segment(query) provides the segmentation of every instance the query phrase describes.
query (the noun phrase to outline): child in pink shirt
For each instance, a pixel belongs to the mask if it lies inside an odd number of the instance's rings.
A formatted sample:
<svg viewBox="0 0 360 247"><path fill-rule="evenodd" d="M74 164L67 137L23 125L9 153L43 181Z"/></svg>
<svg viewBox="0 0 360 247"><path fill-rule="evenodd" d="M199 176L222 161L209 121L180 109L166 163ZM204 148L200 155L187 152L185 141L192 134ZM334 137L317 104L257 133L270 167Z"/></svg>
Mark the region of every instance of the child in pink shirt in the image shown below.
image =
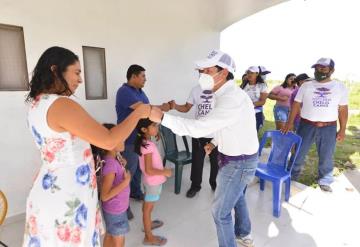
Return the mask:
<svg viewBox="0 0 360 247"><path fill-rule="evenodd" d="M170 177L172 173L170 169L164 168L161 157L155 143L151 142L151 137L154 137L158 135L158 125L148 119L141 119L138 123L137 127L138 133L135 142L135 152L140 155L139 160L140 168L143 175L142 180L144 185L145 195L143 207L143 221L145 236L143 243L145 245L152 245L161 246L166 244L167 240L166 238L159 236L152 235L152 229L162 226L163 222L159 220L151 221L151 215L155 202L159 200L163 183L166 181L166 177Z"/></svg>

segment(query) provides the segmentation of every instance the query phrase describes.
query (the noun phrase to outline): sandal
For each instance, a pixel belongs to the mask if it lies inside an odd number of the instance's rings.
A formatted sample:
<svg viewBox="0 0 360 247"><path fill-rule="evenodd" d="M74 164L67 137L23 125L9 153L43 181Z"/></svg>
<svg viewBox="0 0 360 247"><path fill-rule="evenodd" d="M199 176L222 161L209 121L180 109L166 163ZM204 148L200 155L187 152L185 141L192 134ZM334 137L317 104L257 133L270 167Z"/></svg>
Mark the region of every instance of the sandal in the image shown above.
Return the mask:
<svg viewBox="0 0 360 247"><path fill-rule="evenodd" d="M157 241L153 242L147 241L144 239L143 241L143 245L154 246L162 246L166 244L167 243L167 239L165 237L159 236L154 236Z"/></svg>
<svg viewBox="0 0 360 247"><path fill-rule="evenodd" d="M159 228L164 225L164 222L160 220L153 220L152 223L151 230L158 228ZM144 232L144 228L142 228L142 232Z"/></svg>

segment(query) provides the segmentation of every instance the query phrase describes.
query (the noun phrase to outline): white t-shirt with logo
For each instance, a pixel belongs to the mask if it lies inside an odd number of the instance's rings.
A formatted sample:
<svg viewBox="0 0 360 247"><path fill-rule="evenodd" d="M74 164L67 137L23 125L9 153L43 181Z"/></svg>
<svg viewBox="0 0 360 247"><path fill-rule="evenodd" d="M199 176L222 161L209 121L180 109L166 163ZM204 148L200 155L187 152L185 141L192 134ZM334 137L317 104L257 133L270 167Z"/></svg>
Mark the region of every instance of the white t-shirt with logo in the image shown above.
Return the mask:
<svg viewBox="0 0 360 247"><path fill-rule="evenodd" d="M256 83L255 85L251 85L248 83L244 88L243 90L245 91L252 101L253 103L259 101L262 92L263 93L268 93L268 89L265 83ZM255 107L255 111L256 113L262 111L262 107Z"/></svg>
<svg viewBox="0 0 360 247"><path fill-rule="evenodd" d="M311 80L313 81L306 82L300 87L296 96L295 101L302 103L301 113L301 117L313 121L328 122L333 121L337 121L338 117L338 107L344 105L348 105L348 91L344 84L338 81L334 80L324 83L320 83L315 80Z"/></svg>
<svg viewBox="0 0 360 247"><path fill-rule="evenodd" d="M187 103L192 104L194 108L195 112L195 119L197 120L205 116L214 108L215 104L215 97L214 93L210 90L207 90L203 91L200 86L201 85L196 85L198 86L193 87L187 100ZM206 136L206 138L211 138L214 136L210 135L212 136Z"/></svg>
<svg viewBox="0 0 360 247"><path fill-rule="evenodd" d="M193 88L187 100L187 103L192 104L195 109L195 119L197 120L202 117L206 116L214 107L215 101L214 93L210 90L207 90L203 91L199 85Z"/></svg>

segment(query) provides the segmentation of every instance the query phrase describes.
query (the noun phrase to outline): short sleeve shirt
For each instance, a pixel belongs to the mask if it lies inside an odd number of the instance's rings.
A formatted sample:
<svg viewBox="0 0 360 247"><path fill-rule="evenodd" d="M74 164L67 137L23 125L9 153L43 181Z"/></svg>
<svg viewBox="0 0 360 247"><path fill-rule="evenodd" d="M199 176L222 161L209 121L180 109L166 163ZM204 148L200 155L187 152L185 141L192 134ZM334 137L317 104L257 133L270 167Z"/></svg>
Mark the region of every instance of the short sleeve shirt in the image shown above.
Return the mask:
<svg viewBox="0 0 360 247"><path fill-rule="evenodd" d="M147 184L148 185L159 185L165 182L166 181L166 177L161 175L153 175L151 176L146 173L145 164L145 155L147 154L151 154L152 160L152 167L157 169L162 170L164 169L162 161L162 159L155 143L149 140L145 143L145 147L142 146L140 150L142 155L139 158L139 160L140 168L143 174L143 183Z"/></svg>
<svg viewBox="0 0 360 247"><path fill-rule="evenodd" d="M117 214L125 212L129 206L129 201L130 189L128 185L125 189L120 192L115 196L107 201L103 202L102 203L102 209L109 213ZM112 188L120 184L124 179L125 168L114 158L109 156L106 156L104 160L105 160L105 164L103 168L102 167L102 172L101 174L102 178L107 175L112 173L116 174L112 185Z"/></svg>
<svg viewBox="0 0 360 247"><path fill-rule="evenodd" d="M280 85L275 87L271 90L271 94L272 93L279 96L286 96L289 98L285 102L277 100L275 105L282 106L290 107L290 101L291 95L294 90L294 88L284 88Z"/></svg>
<svg viewBox="0 0 360 247"><path fill-rule="evenodd" d="M116 96L116 107L115 105L117 116L117 123L120 123L132 113L133 109L129 107L138 102L141 102L145 104L149 104L149 100L148 98L142 89L137 89L131 86L126 83L124 83L118 90ZM128 144L133 144L135 140L136 134L136 130L134 130L130 135L126 141L125 143Z"/></svg>
<svg viewBox="0 0 360 247"><path fill-rule="evenodd" d="M262 92L263 93L268 93L268 89L265 83L258 83L254 85L247 84L243 89L247 94L249 96L253 103L259 101ZM255 112L260 112L262 111L262 107L255 107Z"/></svg>
<svg viewBox="0 0 360 247"><path fill-rule="evenodd" d="M210 90L202 90L200 86L195 86L191 91L191 92L187 100L188 103L192 104L195 108L195 119L198 119L205 116L213 109L215 104L215 100L214 93Z"/></svg>
<svg viewBox="0 0 360 247"><path fill-rule="evenodd" d="M328 82L324 83L320 83L314 80L305 83L301 86L294 100L302 104L301 113L301 117L307 119L311 121L316 121L325 122L336 121L338 118L338 110L339 106L348 105L348 91L343 83L335 80Z"/></svg>

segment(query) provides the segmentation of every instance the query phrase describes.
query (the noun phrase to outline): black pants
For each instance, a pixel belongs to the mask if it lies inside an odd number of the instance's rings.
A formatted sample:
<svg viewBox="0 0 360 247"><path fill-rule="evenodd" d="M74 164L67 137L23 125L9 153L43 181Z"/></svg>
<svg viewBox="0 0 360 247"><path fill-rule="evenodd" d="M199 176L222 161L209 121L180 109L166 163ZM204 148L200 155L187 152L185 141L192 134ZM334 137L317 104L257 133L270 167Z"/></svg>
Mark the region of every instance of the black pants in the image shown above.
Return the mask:
<svg viewBox="0 0 360 247"><path fill-rule="evenodd" d="M204 146L212 140L211 138L192 138L192 158L191 175L191 179L192 183L191 188L199 190L201 189L202 177L203 171L204 159L206 154L204 148ZM210 156L210 165L211 165L209 182L211 186L216 186L216 178L218 171L218 149L216 148L211 152Z"/></svg>

